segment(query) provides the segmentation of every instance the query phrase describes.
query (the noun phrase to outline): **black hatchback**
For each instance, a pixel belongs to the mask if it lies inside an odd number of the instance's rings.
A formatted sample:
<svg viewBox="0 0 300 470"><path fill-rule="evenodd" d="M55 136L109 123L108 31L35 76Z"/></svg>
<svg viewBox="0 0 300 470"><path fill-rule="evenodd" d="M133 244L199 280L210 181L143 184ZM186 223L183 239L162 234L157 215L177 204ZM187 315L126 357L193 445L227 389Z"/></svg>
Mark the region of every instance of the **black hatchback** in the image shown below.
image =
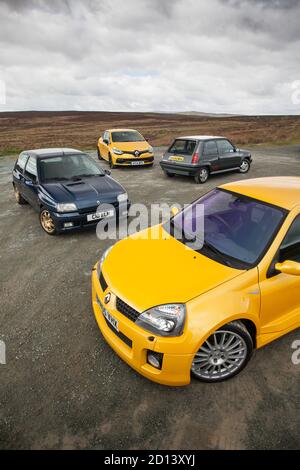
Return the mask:
<svg viewBox="0 0 300 470"><path fill-rule="evenodd" d="M16 199L19 204L29 203L38 213L41 226L50 235L96 224L99 220L112 217L127 217L129 205L127 192L119 183L109 176L110 172L102 169L90 156L78 150L65 148L61 149L51 148L25 151L20 154L13 170L13 185Z"/></svg>
<svg viewBox="0 0 300 470"><path fill-rule="evenodd" d="M247 173L250 169L252 158L250 151L238 149L230 140L223 137L209 136L188 136L177 138L163 155L160 165L167 176L181 175L192 176L197 183L205 183L211 174L221 173L236 170L242 173Z"/></svg>

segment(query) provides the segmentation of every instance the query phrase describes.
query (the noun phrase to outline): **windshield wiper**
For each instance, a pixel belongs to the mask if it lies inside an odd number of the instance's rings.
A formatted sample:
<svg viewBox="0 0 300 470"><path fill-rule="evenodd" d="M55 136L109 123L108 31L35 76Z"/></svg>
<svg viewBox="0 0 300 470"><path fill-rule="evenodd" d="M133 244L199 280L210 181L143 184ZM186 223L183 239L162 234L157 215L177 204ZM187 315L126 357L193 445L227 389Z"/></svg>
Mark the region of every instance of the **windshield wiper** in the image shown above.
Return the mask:
<svg viewBox="0 0 300 470"><path fill-rule="evenodd" d="M50 181L68 181L68 178L64 177L51 177L53 178L48 178L44 179L45 184L46 183Z"/></svg>
<svg viewBox="0 0 300 470"><path fill-rule="evenodd" d="M206 241L204 241L203 248L207 248L212 252L217 255L220 259L222 259L225 264L230 267L233 267L232 263L230 262L225 254L219 250L213 245Z"/></svg>
<svg viewBox="0 0 300 470"><path fill-rule="evenodd" d="M104 176L104 174L94 174L96 173L92 174L92 173L90 174L81 174L73 176L71 179L77 181L75 180L79 180L86 177L93 177L100 176Z"/></svg>

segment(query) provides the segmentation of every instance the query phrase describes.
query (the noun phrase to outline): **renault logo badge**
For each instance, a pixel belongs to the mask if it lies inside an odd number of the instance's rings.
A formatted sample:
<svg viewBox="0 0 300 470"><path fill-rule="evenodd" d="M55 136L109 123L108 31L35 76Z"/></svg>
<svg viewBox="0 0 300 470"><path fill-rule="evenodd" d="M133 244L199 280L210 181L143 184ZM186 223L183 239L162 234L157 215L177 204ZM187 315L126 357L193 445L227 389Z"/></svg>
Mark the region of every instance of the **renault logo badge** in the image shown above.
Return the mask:
<svg viewBox="0 0 300 470"><path fill-rule="evenodd" d="M111 298L111 293L107 293L104 298L104 303L107 304L108 304Z"/></svg>
<svg viewBox="0 0 300 470"><path fill-rule="evenodd" d="M134 153L136 157L139 157L139 151L135 151L135 153Z"/></svg>

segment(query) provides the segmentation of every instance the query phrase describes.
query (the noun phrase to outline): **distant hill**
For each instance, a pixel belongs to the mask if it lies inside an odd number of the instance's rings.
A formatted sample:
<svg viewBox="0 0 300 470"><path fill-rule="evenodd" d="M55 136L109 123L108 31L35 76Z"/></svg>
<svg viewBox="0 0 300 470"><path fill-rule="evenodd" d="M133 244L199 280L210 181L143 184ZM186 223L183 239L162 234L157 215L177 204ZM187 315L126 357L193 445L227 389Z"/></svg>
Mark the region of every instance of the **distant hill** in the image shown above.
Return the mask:
<svg viewBox="0 0 300 470"><path fill-rule="evenodd" d="M209 113L194 111L185 111L183 112L179 112L175 114L177 114L189 116L209 117L225 118L228 117L235 117L242 116L237 114L219 113Z"/></svg>

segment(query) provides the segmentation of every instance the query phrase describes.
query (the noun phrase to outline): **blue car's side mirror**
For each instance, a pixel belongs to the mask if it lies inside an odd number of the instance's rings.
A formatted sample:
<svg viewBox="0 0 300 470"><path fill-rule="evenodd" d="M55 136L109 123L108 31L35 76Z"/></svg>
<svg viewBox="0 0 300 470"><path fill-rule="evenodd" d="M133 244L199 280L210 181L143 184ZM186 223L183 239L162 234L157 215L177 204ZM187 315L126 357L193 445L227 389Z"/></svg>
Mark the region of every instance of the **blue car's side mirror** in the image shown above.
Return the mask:
<svg viewBox="0 0 300 470"><path fill-rule="evenodd" d="M106 169L104 170L106 175L111 175L111 171Z"/></svg>

